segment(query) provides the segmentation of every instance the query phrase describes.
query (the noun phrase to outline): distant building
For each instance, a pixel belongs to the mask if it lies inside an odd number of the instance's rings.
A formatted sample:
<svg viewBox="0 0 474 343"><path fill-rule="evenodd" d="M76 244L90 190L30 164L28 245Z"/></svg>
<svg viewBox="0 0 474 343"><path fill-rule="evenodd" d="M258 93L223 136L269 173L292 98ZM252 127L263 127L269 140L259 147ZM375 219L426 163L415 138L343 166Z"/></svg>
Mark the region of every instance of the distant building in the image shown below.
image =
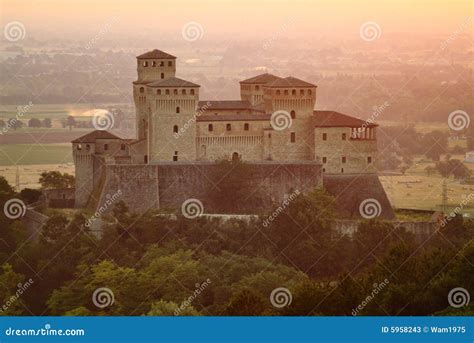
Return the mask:
<svg viewBox="0 0 474 343"><path fill-rule="evenodd" d="M465 158L464 162L469 163L474 163L474 151L470 151L465 154Z"/></svg>

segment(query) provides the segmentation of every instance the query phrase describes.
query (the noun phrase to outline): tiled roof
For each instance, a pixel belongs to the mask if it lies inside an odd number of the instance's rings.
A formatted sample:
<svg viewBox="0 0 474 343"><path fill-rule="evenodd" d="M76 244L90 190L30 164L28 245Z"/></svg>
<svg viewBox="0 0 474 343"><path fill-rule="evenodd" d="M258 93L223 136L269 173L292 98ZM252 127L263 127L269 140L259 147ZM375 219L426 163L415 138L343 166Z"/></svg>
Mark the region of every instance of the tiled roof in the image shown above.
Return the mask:
<svg viewBox="0 0 474 343"><path fill-rule="evenodd" d="M272 115L268 114L243 114L241 115L233 114L231 115L202 115L197 117L197 121L200 122L227 121L225 122L240 121L269 121Z"/></svg>
<svg viewBox="0 0 474 343"><path fill-rule="evenodd" d="M268 73L264 73L248 79L239 82L242 83L259 84L263 84L275 81L276 80L281 78L279 77Z"/></svg>
<svg viewBox="0 0 474 343"><path fill-rule="evenodd" d="M168 78L150 83L148 86L153 87L200 87L200 86L196 84L179 78L174 77L170 77Z"/></svg>
<svg viewBox="0 0 474 343"><path fill-rule="evenodd" d="M251 109L251 105L249 101L245 100L223 100L221 101L199 101L198 108L200 109L204 107L207 109L212 110L223 110L246 109Z"/></svg>
<svg viewBox="0 0 474 343"><path fill-rule="evenodd" d="M314 123L316 127L362 127L363 125L367 127L375 127L379 125L366 121L353 117L338 112L332 111L314 111L313 113Z"/></svg>
<svg viewBox="0 0 474 343"><path fill-rule="evenodd" d="M315 85L307 82L290 76L289 77L283 78L279 78L270 83L269 83L265 86L273 88L288 87L318 87Z"/></svg>
<svg viewBox="0 0 474 343"><path fill-rule="evenodd" d="M156 49L153 49L155 50L149 51L138 56L137 55L137 59L176 59L176 57L160 50Z"/></svg>
<svg viewBox="0 0 474 343"><path fill-rule="evenodd" d="M121 139L121 138L113 134L108 131L102 130L95 130L72 141L72 143L94 143L96 139Z"/></svg>

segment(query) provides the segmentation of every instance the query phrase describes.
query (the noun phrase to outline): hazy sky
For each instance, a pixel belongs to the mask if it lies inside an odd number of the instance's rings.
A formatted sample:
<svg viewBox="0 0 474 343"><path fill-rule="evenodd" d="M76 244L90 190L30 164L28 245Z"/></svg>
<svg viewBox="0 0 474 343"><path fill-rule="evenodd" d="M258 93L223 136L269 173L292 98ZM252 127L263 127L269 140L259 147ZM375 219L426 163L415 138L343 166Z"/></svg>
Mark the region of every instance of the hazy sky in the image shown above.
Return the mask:
<svg viewBox="0 0 474 343"><path fill-rule="evenodd" d="M182 26L191 21L199 22L206 35L232 38L235 34L242 38L248 38L254 35L267 35L278 30L290 20L294 25L293 35L327 35L336 34L357 36L361 24L368 21L376 21L384 33L451 33L458 28L466 18L473 15L472 0L381 0L375 1L359 0L219 0L73 0L0 0L2 26L11 21L21 21L30 35L54 31L67 36L96 32L112 21L114 31L132 33L168 33L172 39L180 36Z"/></svg>

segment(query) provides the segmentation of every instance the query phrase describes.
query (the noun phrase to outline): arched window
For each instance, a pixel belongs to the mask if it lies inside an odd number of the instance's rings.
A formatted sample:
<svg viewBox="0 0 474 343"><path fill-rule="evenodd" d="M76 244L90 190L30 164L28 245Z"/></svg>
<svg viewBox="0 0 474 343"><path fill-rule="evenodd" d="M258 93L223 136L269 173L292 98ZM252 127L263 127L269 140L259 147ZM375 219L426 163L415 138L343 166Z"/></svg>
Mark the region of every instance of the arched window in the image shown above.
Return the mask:
<svg viewBox="0 0 474 343"><path fill-rule="evenodd" d="M143 64L144 67L148 67L148 62L146 61L144 61Z"/></svg>
<svg viewBox="0 0 474 343"><path fill-rule="evenodd" d="M227 131L231 131L231 124L226 124L226 129Z"/></svg>
<svg viewBox="0 0 474 343"><path fill-rule="evenodd" d="M173 62L172 61L168 61L168 65L170 68L173 64Z"/></svg>
<svg viewBox="0 0 474 343"><path fill-rule="evenodd" d="M304 89L301 89L300 91L300 95L302 95L302 97L305 93Z"/></svg>
<svg viewBox="0 0 474 343"><path fill-rule="evenodd" d="M183 89L182 91L182 95L186 95L186 89Z"/></svg>
<svg viewBox="0 0 474 343"><path fill-rule="evenodd" d="M78 144L77 146L77 150L82 150L82 144Z"/></svg>
<svg viewBox="0 0 474 343"><path fill-rule="evenodd" d="M296 118L296 114L294 110L293 109L290 113L292 119L295 119Z"/></svg>
<svg viewBox="0 0 474 343"><path fill-rule="evenodd" d="M245 131L249 131L249 124L247 123L244 124L244 129Z"/></svg>
<svg viewBox="0 0 474 343"><path fill-rule="evenodd" d="M145 90L144 87L140 87L140 91L139 89L140 93L144 93Z"/></svg>
<svg viewBox="0 0 474 343"><path fill-rule="evenodd" d="M194 89L191 89L190 92L191 95L194 95L195 93Z"/></svg>
<svg viewBox="0 0 474 343"><path fill-rule="evenodd" d="M176 125L173 126L173 131L174 133L178 133L178 126Z"/></svg>
<svg viewBox="0 0 474 343"><path fill-rule="evenodd" d="M179 114L180 112L180 108L178 105L176 108L176 113Z"/></svg>
<svg viewBox="0 0 474 343"><path fill-rule="evenodd" d="M178 89L174 89L173 91L174 95L178 95Z"/></svg>
<svg viewBox="0 0 474 343"><path fill-rule="evenodd" d="M290 137L290 141L291 143L295 143L296 141L296 134L295 132L291 132Z"/></svg>
<svg viewBox="0 0 474 343"><path fill-rule="evenodd" d="M161 61L160 64L161 67L165 66L164 65L164 61Z"/></svg>
<svg viewBox="0 0 474 343"><path fill-rule="evenodd" d="M284 91L284 95L288 95L289 93L289 92L286 88Z"/></svg>
<svg viewBox="0 0 474 343"><path fill-rule="evenodd" d="M152 67L156 67L157 63L156 65L156 61L152 61Z"/></svg>
<svg viewBox="0 0 474 343"><path fill-rule="evenodd" d="M276 95L280 95L281 94L280 90L277 90L276 93Z"/></svg>
<svg viewBox="0 0 474 343"><path fill-rule="evenodd" d="M161 95L161 89L158 89L157 91L157 95Z"/></svg>
<svg viewBox="0 0 474 343"><path fill-rule="evenodd" d="M232 156L232 161L238 161L240 158L238 153L236 152L234 152Z"/></svg>
<svg viewBox="0 0 474 343"><path fill-rule="evenodd" d="M164 73L161 73L160 77L162 78L160 79L164 79Z"/></svg>
<svg viewBox="0 0 474 343"><path fill-rule="evenodd" d="M169 95L170 94L170 90L168 89L166 89L165 92L166 95Z"/></svg>
<svg viewBox="0 0 474 343"><path fill-rule="evenodd" d="M213 131L213 124L208 124L208 131L211 132Z"/></svg>
<svg viewBox="0 0 474 343"><path fill-rule="evenodd" d="M255 88L256 91L259 91L260 89L259 85L256 85Z"/></svg>
<svg viewBox="0 0 474 343"><path fill-rule="evenodd" d="M104 150L108 150L108 144L104 144Z"/></svg>
<svg viewBox="0 0 474 343"><path fill-rule="evenodd" d="M296 95L296 90L292 90L292 95L296 96L294 95Z"/></svg>
<svg viewBox="0 0 474 343"><path fill-rule="evenodd" d="M308 95L311 95L312 93L311 89L308 89Z"/></svg>
<svg viewBox="0 0 474 343"><path fill-rule="evenodd" d="M90 149L90 145L88 144L86 144L86 150L89 151Z"/></svg>

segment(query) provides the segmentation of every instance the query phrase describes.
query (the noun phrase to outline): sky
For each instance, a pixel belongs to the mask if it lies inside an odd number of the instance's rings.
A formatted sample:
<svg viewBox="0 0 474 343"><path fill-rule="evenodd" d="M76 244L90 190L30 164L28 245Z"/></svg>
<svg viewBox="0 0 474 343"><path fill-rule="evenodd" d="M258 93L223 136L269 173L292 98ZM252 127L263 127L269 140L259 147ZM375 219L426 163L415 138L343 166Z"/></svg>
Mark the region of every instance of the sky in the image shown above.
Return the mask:
<svg viewBox="0 0 474 343"><path fill-rule="evenodd" d="M228 38L237 37L246 39L274 33L283 29L288 22L293 23L294 29L288 34L299 36L324 35L358 35L361 24L370 21L376 22L384 33L436 34L451 34L469 17L473 15L473 2L469 0L380 0L376 1L362 0L199 0L43 0L0 0L0 9L2 26L11 21L21 21L30 35L40 34L63 35L71 38L100 31L113 24L113 31L131 34L168 34L172 38L178 38L185 23L196 22L201 25L205 34L214 37Z"/></svg>

